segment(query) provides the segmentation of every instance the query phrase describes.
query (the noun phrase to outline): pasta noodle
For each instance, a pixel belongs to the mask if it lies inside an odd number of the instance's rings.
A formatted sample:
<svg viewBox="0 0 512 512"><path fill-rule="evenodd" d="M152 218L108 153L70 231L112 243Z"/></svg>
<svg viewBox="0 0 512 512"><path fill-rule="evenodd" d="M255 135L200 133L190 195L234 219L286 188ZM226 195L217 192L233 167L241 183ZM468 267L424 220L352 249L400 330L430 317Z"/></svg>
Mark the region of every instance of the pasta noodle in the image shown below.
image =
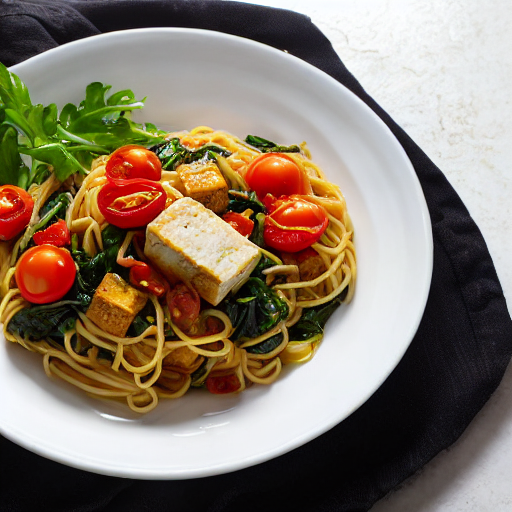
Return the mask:
<svg viewBox="0 0 512 512"><path fill-rule="evenodd" d="M147 413L156 407L160 399L181 397L194 385L201 385L207 375L232 376L240 383L237 392L253 384L270 384L278 378L284 363L308 361L313 356L323 336L319 332L305 340L293 339L292 331L306 310L324 305L339 296L347 303L353 298L356 276L356 255L353 237L353 229L344 198L338 187L328 181L319 167L311 161L307 148L304 144L301 151L287 154L306 176L312 192L307 199L323 207L327 213L328 225L322 237L310 247L320 256L323 269L310 279L302 279L297 261L283 261L282 256L266 248L260 251L274 264L263 270L266 283L287 306L288 314L268 331L251 339L233 340L234 326L223 306L202 308L197 324L203 326L212 323L217 326L213 333L182 329L174 323L163 301L149 293L154 312L152 324L137 336L118 337L104 331L81 311L77 310L75 325L65 332L62 342L50 337L38 341L9 331L9 323L17 313L32 306L22 296L14 277L21 244L27 244L24 235L14 244L0 242L0 291L2 298L0 305L0 319L6 339L43 356L44 369L48 376L58 377L89 394L101 398L124 400L134 412ZM78 241L78 246L90 258L104 251L105 244L102 234L108 224L98 207L98 193L106 182L105 167L108 157L103 155L97 159L83 181L78 178L65 184L58 183L53 175L32 194L36 200L31 225L37 221L40 208L59 187L72 191L74 198L66 213L66 225ZM226 132L202 126L189 131L170 133L168 138L178 137L182 146L195 150L207 144L215 144L230 151L230 156L219 157L219 168L233 171L230 182L239 188L247 188L243 179L248 166L262 152ZM167 195L168 204L185 194L176 170L164 170L160 181ZM117 256L120 262L133 240L134 232L129 230ZM266 353L250 350L278 335L277 343ZM138 256L143 257L140 247L135 245Z"/></svg>

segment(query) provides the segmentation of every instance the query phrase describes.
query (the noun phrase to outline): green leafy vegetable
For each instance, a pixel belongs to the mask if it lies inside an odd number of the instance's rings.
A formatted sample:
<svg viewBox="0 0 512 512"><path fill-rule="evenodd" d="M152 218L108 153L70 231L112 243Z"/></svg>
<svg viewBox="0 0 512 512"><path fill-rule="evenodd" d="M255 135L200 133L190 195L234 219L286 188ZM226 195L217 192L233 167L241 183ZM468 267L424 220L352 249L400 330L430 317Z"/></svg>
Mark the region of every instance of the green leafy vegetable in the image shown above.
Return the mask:
<svg viewBox="0 0 512 512"><path fill-rule="evenodd" d="M62 301L51 305L37 306L23 309L14 315L10 321L7 328L8 332L12 334L16 334L23 338L30 338L36 340L43 339L49 337L63 338L65 332L73 328L75 324L77 315L72 306L78 304L77 302L67 301Z"/></svg>
<svg viewBox="0 0 512 512"><path fill-rule="evenodd" d="M106 274L112 272L119 274L126 278L126 269L116 263L117 255L126 235L126 231L109 224L102 232L104 249L93 257L89 257L81 250L72 249L72 255L78 266L76 285L76 296L81 303L82 307L88 307L96 289L99 285Z"/></svg>
<svg viewBox="0 0 512 512"><path fill-rule="evenodd" d="M253 354L266 354L271 352L279 346L283 340L283 336L281 332L272 336L258 344L246 348L246 351Z"/></svg>
<svg viewBox="0 0 512 512"><path fill-rule="evenodd" d="M187 164L201 160L215 160L217 154L226 157L232 154L220 146L213 144L206 144L194 151L185 148L180 142L179 138L174 138L164 143L149 148L158 156L162 163L162 168L168 170L175 170L180 164Z"/></svg>
<svg viewBox="0 0 512 512"><path fill-rule="evenodd" d="M276 152L280 152L297 153L301 151L301 148L297 145L285 146L279 145L274 142L268 140L261 137L252 135L248 135L245 139L245 142L258 149L263 153Z"/></svg>
<svg viewBox="0 0 512 512"><path fill-rule="evenodd" d="M250 277L236 294L228 298L225 303L226 312L230 319L235 330L231 338L235 341L250 338L254 338L267 332L288 316L288 307L285 301L280 298L262 279L255 277Z"/></svg>
<svg viewBox="0 0 512 512"><path fill-rule="evenodd" d="M102 154L108 154L124 144L154 145L162 142L164 133L156 129L154 125L143 125L133 122L129 117L132 110L143 108L144 100L136 100L133 92L129 90L120 91L107 96L111 86L96 82L88 85L85 92L85 99L78 105L66 104L59 115L56 103L45 106L38 104L33 106L27 87L19 78L0 63L0 184L14 184L26 189L33 183L41 183L48 175L49 170L53 171L58 180L63 181L76 172L86 172L94 158ZM32 158L30 170L23 162L21 155Z"/></svg>
<svg viewBox="0 0 512 512"><path fill-rule="evenodd" d="M289 329L289 333L290 341L297 341L304 342L323 333L326 322L343 301L346 294L346 292L339 295L325 304L311 308L305 309L299 321Z"/></svg>

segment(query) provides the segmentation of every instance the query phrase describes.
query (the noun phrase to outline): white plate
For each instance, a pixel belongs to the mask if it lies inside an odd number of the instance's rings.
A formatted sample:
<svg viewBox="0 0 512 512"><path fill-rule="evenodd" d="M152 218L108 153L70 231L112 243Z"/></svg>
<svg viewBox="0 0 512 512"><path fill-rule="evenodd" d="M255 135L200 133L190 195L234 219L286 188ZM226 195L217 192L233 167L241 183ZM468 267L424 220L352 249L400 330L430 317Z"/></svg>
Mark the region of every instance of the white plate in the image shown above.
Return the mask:
<svg viewBox="0 0 512 512"><path fill-rule="evenodd" d="M355 227L359 271L355 298L350 305L340 307L327 325L325 338L315 358L307 364L287 369L277 383L267 387L255 386L238 396L216 396L196 390L175 401L162 401L156 410L140 418L118 405L91 399L63 382L45 377L40 356L3 341L0 345L0 433L25 448L65 464L100 473L146 479L177 479L208 476L236 470L273 458L306 443L343 420L368 399L399 362L415 334L426 303L432 268L432 244L430 222L422 190L405 152L381 120L354 95L329 76L295 57L252 41L215 32L184 29L146 29L105 34L71 43L37 56L11 68L27 83L34 103L77 103L83 98L86 85L95 80L113 85L112 91L131 88L138 98L147 97L146 105L138 118L167 128L188 129L201 124L223 129L243 137L253 133L286 145L306 140L314 158L332 181L342 186Z"/></svg>

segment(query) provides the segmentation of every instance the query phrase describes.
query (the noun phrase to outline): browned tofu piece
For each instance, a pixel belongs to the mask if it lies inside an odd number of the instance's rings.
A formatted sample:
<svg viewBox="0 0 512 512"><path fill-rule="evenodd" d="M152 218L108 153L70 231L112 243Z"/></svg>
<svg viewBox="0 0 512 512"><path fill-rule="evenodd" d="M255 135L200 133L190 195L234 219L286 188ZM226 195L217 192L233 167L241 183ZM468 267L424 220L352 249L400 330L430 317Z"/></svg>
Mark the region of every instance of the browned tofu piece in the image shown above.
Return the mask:
<svg viewBox="0 0 512 512"><path fill-rule="evenodd" d="M327 270L320 255L312 248L309 248L296 253L282 253L282 259L285 264L293 264L298 266L300 275L300 281L310 281L315 279Z"/></svg>
<svg viewBox="0 0 512 512"><path fill-rule="evenodd" d="M200 356L185 346L178 348L174 350L167 356L165 358L163 362L164 366L177 366L184 369L187 369L195 366L196 361Z"/></svg>
<svg viewBox="0 0 512 512"><path fill-rule="evenodd" d="M103 330L113 335L120 337L124 337L128 329L135 317L142 309L145 305L148 299L147 295L126 283L118 274L107 273L96 290L90 305L86 313L87 317Z"/></svg>
<svg viewBox="0 0 512 512"><path fill-rule="evenodd" d="M228 193L228 186L222 174L214 162L203 163L197 162L190 164L182 164L177 169L178 175L185 190L185 195L194 199L216 213L221 213L225 211L229 202Z"/></svg>

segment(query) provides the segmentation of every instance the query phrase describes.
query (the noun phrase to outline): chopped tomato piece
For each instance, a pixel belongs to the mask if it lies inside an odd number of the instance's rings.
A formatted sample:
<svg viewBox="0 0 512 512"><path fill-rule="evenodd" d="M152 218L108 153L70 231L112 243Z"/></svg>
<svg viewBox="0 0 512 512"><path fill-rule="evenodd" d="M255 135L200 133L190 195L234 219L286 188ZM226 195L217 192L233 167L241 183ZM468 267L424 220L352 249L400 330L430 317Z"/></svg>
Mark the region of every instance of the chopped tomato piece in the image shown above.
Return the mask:
<svg viewBox="0 0 512 512"><path fill-rule="evenodd" d="M221 376L209 376L206 380L206 386L209 392L213 394L227 394L232 393L238 391L241 387L241 383L237 375L233 374Z"/></svg>
<svg viewBox="0 0 512 512"><path fill-rule="evenodd" d="M235 212L228 212L221 217L237 231L245 237L249 237L253 230L254 226L254 222L249 218L239 213Z"/></svg>
<svg viewBox="0 0 512 512"><path fill-rule="evenodd" d="M36 232L33 237L33 239L36 245L41 245L46 244L53 245L57 247L63 247L71 244L71 238L69 230L66 223L62 218L60 220L51 225L43 231Z"/></svg>
<svg viewBox="0 0 512 512"><path fill-rule="evenodd" d="M200 298L197 292L194 288L190 288L181 282L175 285L166 295L167 305L173 321L181 330L188 331L199 316L200 310Z"/></svg>

